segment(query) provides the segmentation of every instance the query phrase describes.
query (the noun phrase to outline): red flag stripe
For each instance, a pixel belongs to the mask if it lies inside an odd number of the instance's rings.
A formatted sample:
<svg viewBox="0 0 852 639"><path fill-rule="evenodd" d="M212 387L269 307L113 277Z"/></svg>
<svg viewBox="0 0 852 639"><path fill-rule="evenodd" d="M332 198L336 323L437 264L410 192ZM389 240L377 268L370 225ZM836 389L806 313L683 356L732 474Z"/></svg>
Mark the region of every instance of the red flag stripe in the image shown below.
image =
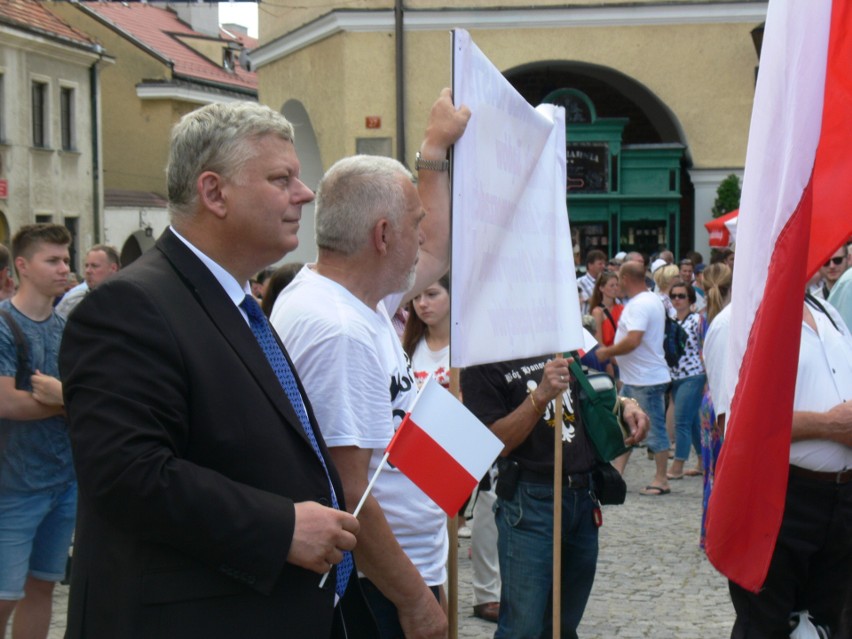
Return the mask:
<svg viewBox="0 0 852 639"><path fill-rule="evenodd" d="M798 344L802 321L798 291L804 291L808 243L812 217L813 183L811 179L796 210L779 236L770 263L765 292L752 325L736 391L730 413L731 418L719 461L707 516L708 533L705 545L708 558L719 571L744 588L757 592L765 581L784 510L791 438L791 419L799 351ZM754 479L759 477L760 485L754 486Z"/></svg>
<svg viewBox="0 0 852 639"><path fill-rule="evenodd" d="M390 462L400 470L425 493L450 517L455 516L478 483L478 479L474 477L443 448L412 420L409 415L404 419L387 448Z"/></svg>
<svg viewBox="0 0 852 639"><path fill-rule="evenodd" d="M807 268L807 277L813 275L837 249L844 242L852 236L852 191L850 184L852 173L852 155L849 151L850 135L849 115L852 111L852 38L852 2L835 0L832 5L831 28L829 37L821 135L815 159L814 178L814 198L813 221Z"/></svg>

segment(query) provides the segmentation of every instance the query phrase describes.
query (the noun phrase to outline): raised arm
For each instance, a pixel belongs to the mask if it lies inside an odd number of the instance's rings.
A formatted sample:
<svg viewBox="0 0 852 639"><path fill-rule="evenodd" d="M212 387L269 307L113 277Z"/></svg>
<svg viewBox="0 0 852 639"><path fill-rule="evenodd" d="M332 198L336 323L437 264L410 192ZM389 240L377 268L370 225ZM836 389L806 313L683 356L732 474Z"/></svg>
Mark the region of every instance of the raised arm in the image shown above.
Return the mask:
<svg viewBox="0 0 852 639"><path fill-rule="evenodd" d="M424 169L418 170L418 191L426 216L421 226L425 239L421 246L414 287L406 294L403 303L408 301L447 272L449 267L450 201L451 197L449 171ZM453 104L451 89L445 88L432 106L424 138L419 150L422 160L443 160L448 157L449 149L463 134L471 115L470 109L463 105L457 109Z"/></svg>

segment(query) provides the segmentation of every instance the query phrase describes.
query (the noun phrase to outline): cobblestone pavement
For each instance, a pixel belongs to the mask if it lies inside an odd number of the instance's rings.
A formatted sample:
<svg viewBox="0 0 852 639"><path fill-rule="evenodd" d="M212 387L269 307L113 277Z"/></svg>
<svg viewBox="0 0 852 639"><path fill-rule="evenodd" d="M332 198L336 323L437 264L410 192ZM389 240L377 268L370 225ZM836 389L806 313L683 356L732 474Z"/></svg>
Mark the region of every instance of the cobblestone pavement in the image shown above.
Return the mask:
<svg viewBox="0 0 852 639"><path fill-rule="evenodd" d="M653 476L653 461L647 460L644 449L637 449L627 467L628 496L624 505L604 507L600 554L595 585L579 631L581 639L722 639L729 636L734 616L725 581L709 564L697 545L700 525L702 480L699 476L671 482L672 494L661 497L647 497L637 493ZM468 556L469 540L462 539L459 551L459 637L466 639L486 639L493 635L495 625L472 617L471 565ZM57 585L53 620L49 639L61 639L64 632L68 587Z"/></svg>

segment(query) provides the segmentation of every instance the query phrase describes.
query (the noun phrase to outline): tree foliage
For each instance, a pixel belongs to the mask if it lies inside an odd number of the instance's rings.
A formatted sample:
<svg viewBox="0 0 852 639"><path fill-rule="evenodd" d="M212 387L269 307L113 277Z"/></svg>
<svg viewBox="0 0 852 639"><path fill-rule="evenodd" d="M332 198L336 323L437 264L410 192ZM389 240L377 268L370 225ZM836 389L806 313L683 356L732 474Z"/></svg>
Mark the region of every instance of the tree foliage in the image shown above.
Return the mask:
<svg viewBox="0 0 852 639"><path fill-rule="evenodd" d="M712 210L712 216L716 218L740 207L741 188L739 179L735 174L731 174L722 181L717 189L717 195Z"/></svg>

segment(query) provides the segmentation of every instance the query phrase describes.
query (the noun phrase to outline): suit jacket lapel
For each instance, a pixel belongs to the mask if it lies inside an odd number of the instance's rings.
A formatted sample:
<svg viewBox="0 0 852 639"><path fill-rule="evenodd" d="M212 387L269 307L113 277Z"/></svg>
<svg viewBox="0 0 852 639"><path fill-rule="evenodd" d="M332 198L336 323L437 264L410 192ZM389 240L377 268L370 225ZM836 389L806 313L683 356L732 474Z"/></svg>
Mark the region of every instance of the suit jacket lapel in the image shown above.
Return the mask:
<svg viewBox="0 0 852 639"><path fill-rule="evenodd" d="M198 302L225 340L229 342L264 392L289 424L294 428L310 447L310 443L299 419L262 350L241 313L209 270L168 228L157 242L156 248L162 252L189 287Z"/></svg>

